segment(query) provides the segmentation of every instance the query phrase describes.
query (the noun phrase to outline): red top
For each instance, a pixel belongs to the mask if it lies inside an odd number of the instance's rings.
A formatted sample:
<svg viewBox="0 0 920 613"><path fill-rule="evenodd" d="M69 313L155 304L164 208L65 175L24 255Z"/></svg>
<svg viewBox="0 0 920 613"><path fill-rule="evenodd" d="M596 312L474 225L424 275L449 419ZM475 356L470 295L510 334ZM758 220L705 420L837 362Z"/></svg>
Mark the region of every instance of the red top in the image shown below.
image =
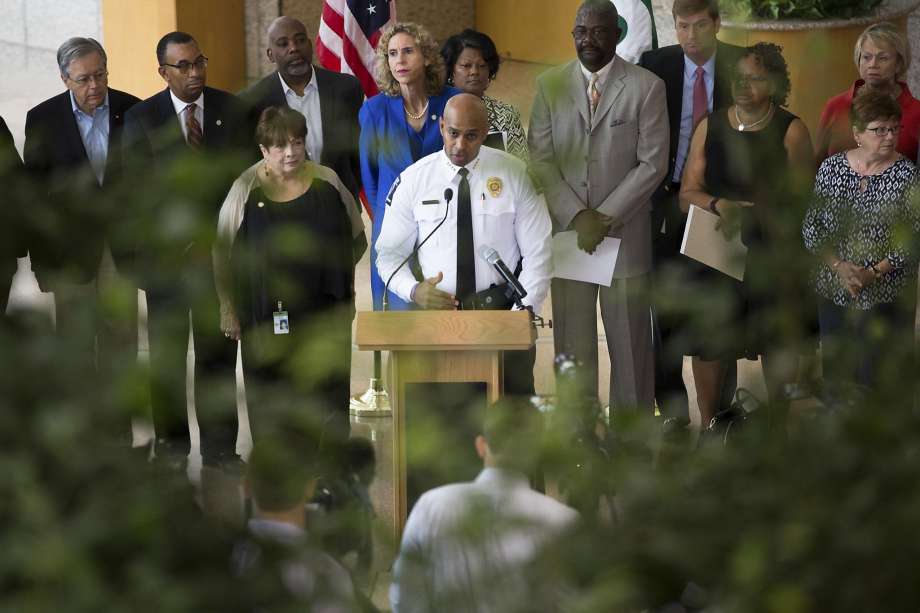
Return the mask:
<svg viewBox="0 0 920 613"><path fill-rule="evenodd" d="M853 98L858 89L865 84L861 79L855 82L852 88L828 100L820 117L815 144L816 156L818 164L831 155L856 147L850 123L849 114ZM916 164L918 154L918 134L920 134L920 102L913 97L906 83L898 82L901 89L898 101L902 111L901 128L896 150Z"/></svg>

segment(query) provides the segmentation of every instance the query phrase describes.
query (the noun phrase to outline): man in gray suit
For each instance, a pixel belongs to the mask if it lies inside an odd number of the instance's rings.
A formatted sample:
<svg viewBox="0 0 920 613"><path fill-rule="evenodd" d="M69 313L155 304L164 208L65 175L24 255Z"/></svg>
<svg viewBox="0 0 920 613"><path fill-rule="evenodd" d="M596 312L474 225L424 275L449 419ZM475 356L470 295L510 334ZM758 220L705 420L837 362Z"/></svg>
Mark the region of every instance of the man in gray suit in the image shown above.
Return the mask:
<svg viewBox="0 0 920 613"><path fill-rule="evenodd" d="M584 394L598 395L596 308L598 295L612 368L610 398L613 408L637 407L651 412L654 402L654 372L647 278L651 267L650 198L668 170L669 130L664 83L649 71L630 64L615 54L620 33L616 8L609 0L585 0L577 11L573 35L578 59L540 75L530 123L529 142L535 175L544 190L556 232L575 230L579 248L592 255L607 235L621 240L610 287L555 277L552 282L555 351L571 353L585 365Z"/></svg>

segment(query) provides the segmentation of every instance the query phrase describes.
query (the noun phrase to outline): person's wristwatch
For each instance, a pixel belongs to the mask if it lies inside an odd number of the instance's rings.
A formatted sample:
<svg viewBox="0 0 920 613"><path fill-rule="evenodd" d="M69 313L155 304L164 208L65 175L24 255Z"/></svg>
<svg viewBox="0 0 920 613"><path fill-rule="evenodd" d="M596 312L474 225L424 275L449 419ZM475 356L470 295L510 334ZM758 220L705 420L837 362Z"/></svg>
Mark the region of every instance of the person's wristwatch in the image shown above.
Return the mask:
<svg viewBox="0 0 920 613"><path fill-rule="evenodd" d="M715 206L718 201L721 198L715 197L713 198L712 198L708 205L708 207L709 211L718 216L722 216L721 215Z"/></svg>

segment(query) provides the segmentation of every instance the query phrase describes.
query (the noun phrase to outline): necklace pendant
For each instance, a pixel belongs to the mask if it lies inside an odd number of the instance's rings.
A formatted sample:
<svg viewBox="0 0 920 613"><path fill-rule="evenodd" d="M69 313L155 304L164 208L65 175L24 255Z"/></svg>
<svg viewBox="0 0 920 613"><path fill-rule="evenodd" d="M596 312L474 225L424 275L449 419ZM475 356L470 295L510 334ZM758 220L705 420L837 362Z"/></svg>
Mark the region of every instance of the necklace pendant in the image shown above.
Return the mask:
<svg viewBox="0 0 920 613"><path fill-rule="evenodd" d="M745 125L745 124L739 122L738 130L741 132L745 131L746 126Z"/></svg>

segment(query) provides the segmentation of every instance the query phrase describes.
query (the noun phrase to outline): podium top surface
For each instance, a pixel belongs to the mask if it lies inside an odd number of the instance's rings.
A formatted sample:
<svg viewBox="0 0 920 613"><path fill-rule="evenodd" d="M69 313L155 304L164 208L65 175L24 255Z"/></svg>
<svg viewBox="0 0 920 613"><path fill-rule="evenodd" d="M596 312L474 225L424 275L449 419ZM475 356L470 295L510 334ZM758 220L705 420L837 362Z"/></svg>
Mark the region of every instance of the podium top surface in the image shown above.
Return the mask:
<svg viewBox="0 0 920 613"><path fill-rule="evenodd" d="M360 350L423 351L473 351L526 350L533 346L536 336L536 331L530 321L530 314L525 311L400 311L384 312L367 311L357 313L356 342Z"/></svg>

